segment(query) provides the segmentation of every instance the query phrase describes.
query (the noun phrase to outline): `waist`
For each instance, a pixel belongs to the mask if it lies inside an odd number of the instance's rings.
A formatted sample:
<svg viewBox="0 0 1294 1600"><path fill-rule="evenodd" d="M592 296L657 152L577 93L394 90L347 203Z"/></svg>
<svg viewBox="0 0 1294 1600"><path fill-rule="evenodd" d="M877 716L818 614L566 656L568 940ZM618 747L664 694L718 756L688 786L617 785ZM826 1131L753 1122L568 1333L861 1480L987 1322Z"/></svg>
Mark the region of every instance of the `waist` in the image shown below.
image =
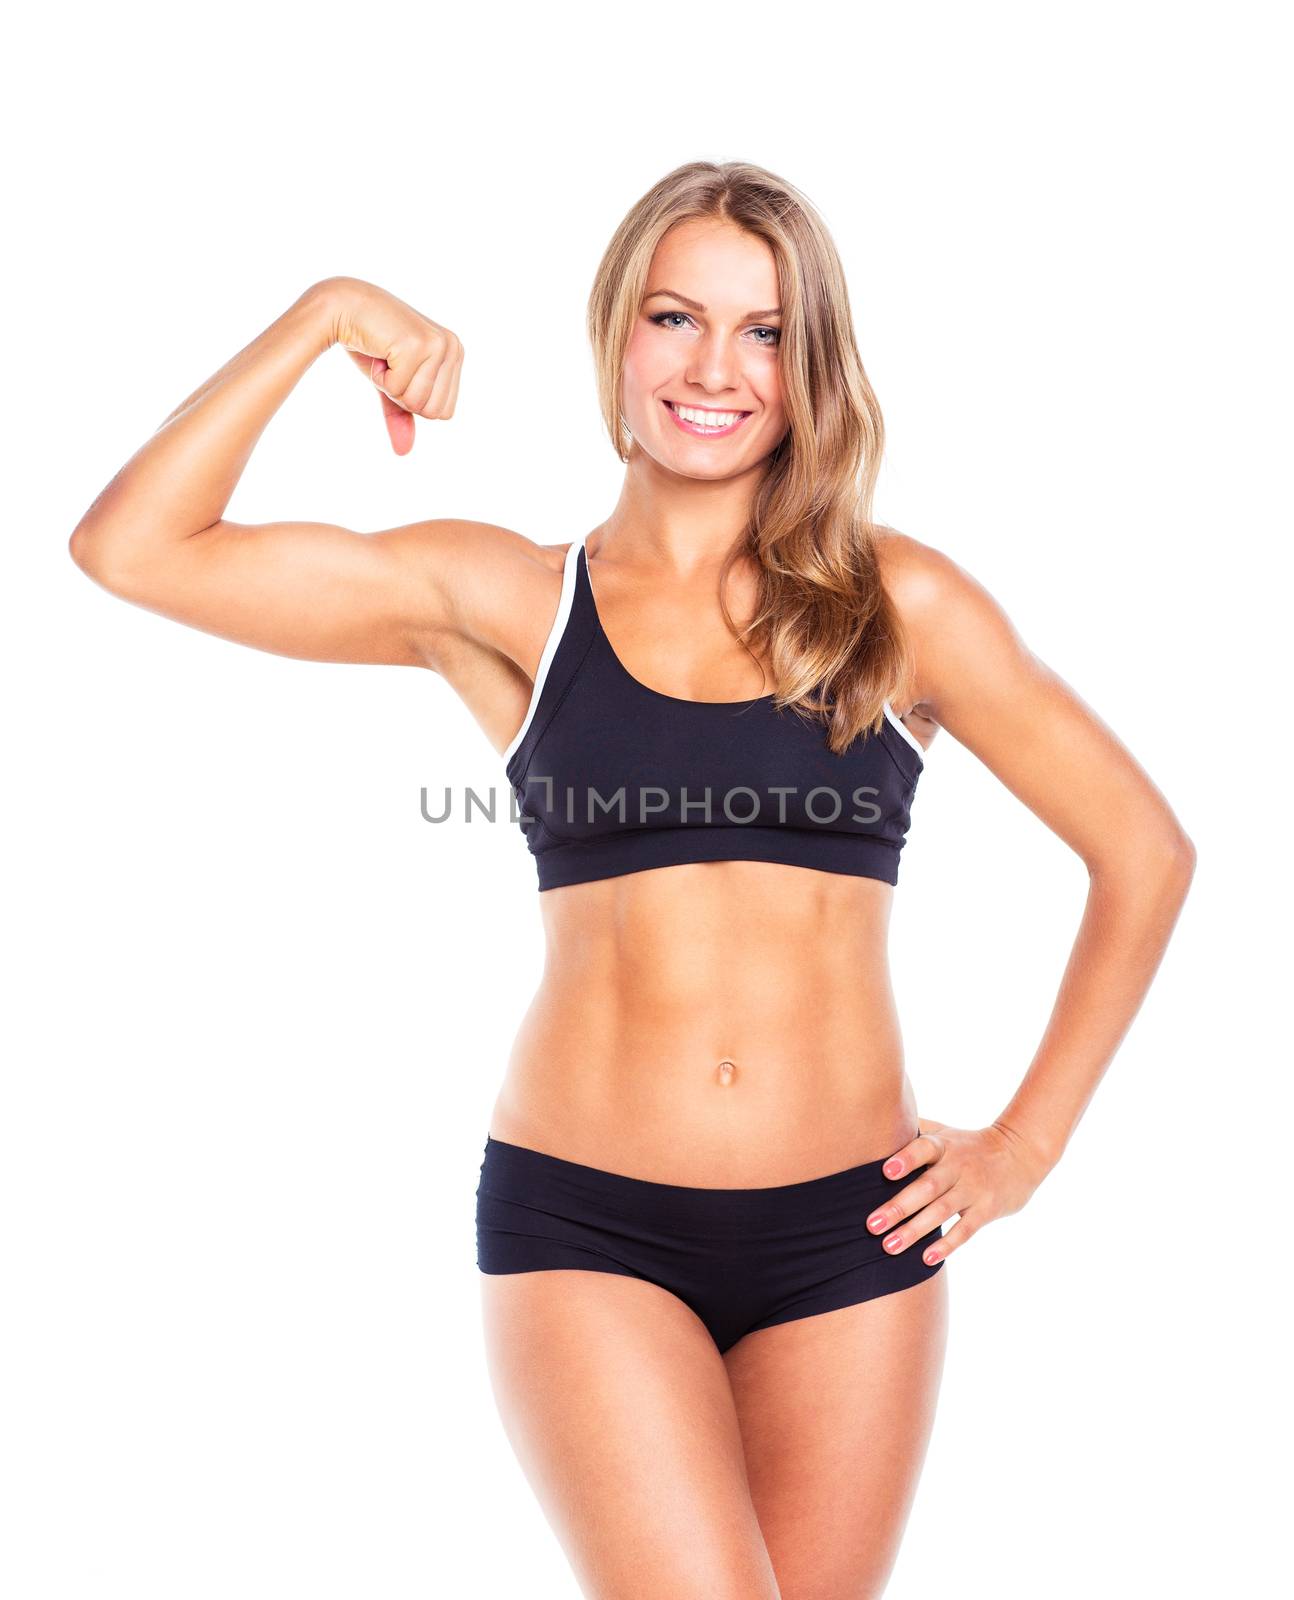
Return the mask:
<svg viewBox="0 0 1294 1600"><path fill-rule="evenodd" d="M527 1047L513 1057L491 1113L488 1130L492 1137L586 1165L659 1183L746 1188L789 1183L887 1158L911 1138L917 1119L915 1097L897 1051L871 1061L819 1061L743 1051L722 1057L693 1048L645 1066L637 1059L590 1063L569 1057L561 1048L546 1056Z"/></svg>
<svg viewBox="0 0 1294 1600"><path fill-rule="evenodd" d="M757 1184L791 1181L888 1154L909 1136L916 1117L903 1067L901 1039L888 970L886 939L893 891L886 884L763 862L725 861L680 865L564 888L540 897L547 943L544 976L520 1027L489 1131L498 1139L663 1182Z"/></svg>
<svg viewBox="0 0 1294 1600"><path fill-rule="evenodd" d="M516 1039L488 1129L494 1137L592 1166L666 1183L751 1187L790 1182L889 1156L911 1136L917 1114L892 1005L865 1002L857 989L832 1001L812 988L790 997L771 985L757 1005L745 991L733 1005L719 998L687 1005L632 1003L547 982L536 996Z"/></svg>

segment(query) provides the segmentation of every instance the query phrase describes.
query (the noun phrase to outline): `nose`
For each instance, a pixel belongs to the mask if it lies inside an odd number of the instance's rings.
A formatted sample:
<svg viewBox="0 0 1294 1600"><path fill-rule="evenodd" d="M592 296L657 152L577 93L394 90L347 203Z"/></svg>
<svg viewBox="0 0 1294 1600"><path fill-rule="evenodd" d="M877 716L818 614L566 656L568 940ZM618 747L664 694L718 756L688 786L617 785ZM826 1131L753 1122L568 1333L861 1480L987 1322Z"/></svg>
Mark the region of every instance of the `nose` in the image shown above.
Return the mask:
<svg viewBox="0 0 1294 1600"><path fill-rule="evenodd" d="M712 328L694 345L692 357L687 369L686 377L688 382L711 395L738 387L740 382L740 369L737 354L722 329Z"/></svg>

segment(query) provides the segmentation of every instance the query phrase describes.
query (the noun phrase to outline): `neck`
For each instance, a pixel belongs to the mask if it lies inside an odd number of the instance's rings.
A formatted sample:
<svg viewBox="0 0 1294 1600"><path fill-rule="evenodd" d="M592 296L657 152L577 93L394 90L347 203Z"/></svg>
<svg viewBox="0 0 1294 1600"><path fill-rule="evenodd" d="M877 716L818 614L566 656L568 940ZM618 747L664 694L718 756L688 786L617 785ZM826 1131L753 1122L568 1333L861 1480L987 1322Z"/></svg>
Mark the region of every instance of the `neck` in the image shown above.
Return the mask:
<svg viewBox="0 0 1294 1600"><path fill-rule="evenodd" d="M631 564L666 569L682 578L721 567L729 552L744 541L753 495L761 476L757 471L726 480L690 479L666 471L634 445L619 498L611 515L590 534L591 554Z"/></svg>

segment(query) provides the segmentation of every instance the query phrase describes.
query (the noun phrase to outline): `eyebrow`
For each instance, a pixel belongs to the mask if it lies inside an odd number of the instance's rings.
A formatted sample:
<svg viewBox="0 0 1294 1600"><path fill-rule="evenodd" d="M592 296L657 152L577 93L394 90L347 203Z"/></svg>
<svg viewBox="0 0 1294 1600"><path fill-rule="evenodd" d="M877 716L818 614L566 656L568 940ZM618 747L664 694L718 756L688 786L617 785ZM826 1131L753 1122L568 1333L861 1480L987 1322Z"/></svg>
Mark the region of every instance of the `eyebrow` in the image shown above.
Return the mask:
<svg viewBox="0 0 1294 1600"><path fill-rule="evenodd" d="M649 293L644 298L649 299L661 296L666 296L674 298L692 310L703 313L707 310L704 306L670 289L662 288ZM743 320L751 320L782 315L779 306L768 309L748 312Z"/></svg>

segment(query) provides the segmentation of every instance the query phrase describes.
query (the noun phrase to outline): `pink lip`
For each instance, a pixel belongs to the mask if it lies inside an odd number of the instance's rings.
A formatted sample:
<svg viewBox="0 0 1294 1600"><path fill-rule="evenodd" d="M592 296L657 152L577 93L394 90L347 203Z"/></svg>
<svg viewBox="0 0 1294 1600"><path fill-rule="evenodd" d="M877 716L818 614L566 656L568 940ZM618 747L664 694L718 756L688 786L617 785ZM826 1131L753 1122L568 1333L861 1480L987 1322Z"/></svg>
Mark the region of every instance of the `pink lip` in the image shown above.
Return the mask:
<svg viewBox="0 0 1294 1600"><path fill-rule="evenodd" d="M731 436L748 418L751 413L747 412L738 417L733 423L721 430L704 430L681 418L667 401L661 402L673 420L679 428L695 437L710 439L719 439Z"/></svg>

